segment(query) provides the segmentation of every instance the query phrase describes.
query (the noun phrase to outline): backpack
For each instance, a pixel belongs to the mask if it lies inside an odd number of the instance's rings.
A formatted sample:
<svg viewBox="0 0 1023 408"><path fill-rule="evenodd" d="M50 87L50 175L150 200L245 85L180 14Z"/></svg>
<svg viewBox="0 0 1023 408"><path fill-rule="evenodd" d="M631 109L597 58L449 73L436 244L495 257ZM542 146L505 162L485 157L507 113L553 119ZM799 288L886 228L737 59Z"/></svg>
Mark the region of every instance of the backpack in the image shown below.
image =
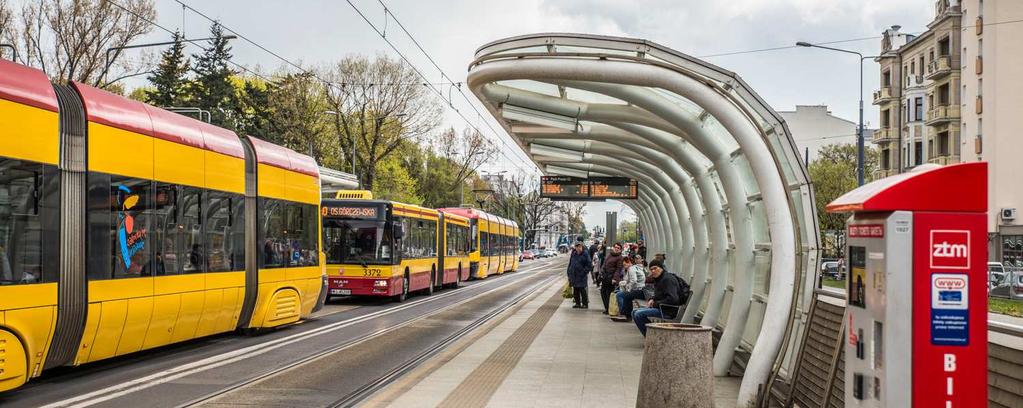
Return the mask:
<svg viewBox="0 0 1023 408"><path fill-rule="evenodd" d="M690 285L682 278L676 275L673 275L678 281L680 288L680 294L679 292L681 306L685 307L690 299L692 292Z"/></svg>

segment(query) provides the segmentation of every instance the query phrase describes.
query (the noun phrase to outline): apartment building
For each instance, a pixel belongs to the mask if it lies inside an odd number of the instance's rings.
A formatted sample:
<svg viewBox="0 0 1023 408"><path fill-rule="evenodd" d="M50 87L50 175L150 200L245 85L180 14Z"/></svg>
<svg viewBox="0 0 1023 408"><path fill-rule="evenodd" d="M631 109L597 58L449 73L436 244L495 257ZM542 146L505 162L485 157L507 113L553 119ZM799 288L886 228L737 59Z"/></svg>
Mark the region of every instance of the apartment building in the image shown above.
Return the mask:
<svg viewBox="0 0 1023 408"><path fill-rule="evenodd" d="M962 5L961 51L962 93L961 115L962 161L987 161L989 165L989 254L993 260L1010 263L1016 266L1023 266L1023 218L1016 212L1023 209L1023 186L1017 178L1023 173L1023 142L1020 122L1023 111L1023 0L963 0Z"/></svg>
<svg viewBox="0 0 1023 408"><path fill-rule="evenodd" d="M880 148L880 165L878 178L898 173L924 163L946 164L960 162L960 115L961 51L961 9L959 0L940 0L935 3L935 17L924 32L914 35L900 32L901 27L894 26L883 33L881 54L874 60L880 64L881 86L874 94L873 103L879 107L879 129L871 140Z"/></svg>
<svg viewBox="0 0 1023 408"><path fill-rule="evenodd" d="M879 177L895 174L925 163L946 164L986 160L989 164L989 258L1023 267L1023 215L1017 215L1017 209L1023 209L1023 185L1016 180L1023 171L1023 142L1020 138L1019 118L1023 110L1023 13L1023 0L939 0L934 3L935 17L919 35L903 34L899 25L883 32L881 55L874 60L880 64L881 88L875 91L873 101L880 109L880 128L871 140L882 150Z"/></svg>

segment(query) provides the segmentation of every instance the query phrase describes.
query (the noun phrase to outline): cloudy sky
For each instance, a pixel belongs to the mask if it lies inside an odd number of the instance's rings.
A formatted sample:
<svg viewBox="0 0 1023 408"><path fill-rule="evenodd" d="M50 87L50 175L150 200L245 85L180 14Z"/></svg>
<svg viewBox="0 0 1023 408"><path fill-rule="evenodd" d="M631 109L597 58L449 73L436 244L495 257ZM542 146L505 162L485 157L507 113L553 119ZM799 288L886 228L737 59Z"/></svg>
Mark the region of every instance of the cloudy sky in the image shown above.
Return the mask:
<svg viewBox="0 0 1023 408"><path fill-rule="evenodd" d="M384 3L447 74L457 82L464 81L468 65L479 45L508 36L539 32L578 32L644 38L707 60L739 74L776 110L792 110L796 104L826 104L838 115L855 121L857 108L858 66L855 56L803 48L723 55L737 52L790 46L797 41L820 42L860 39L833 45L871 55L878 52L882 30L896 23L912 34L923 30L933 15L933 0L739 0L719 1L697 0L525 0L503 1L458 0L447 1L383 0L352 0L354 7L343 1L321 0L261 1L227 0L209 1L181 0L281 56L305 66L324 65L350 54L395 54L356 11L356 7L381 31L386 26L387 38L433 81L441 82L441 75L384 12ZM189 38L206 37L210 22L172 0L157 0L159 24L174 30L182 27ZM236 63L271 71L287 67L282 61L246 41L233 42ZM531 166L521 152L507 151L485 170L516 172ZM876 123L877 110L868 104L871 93L878 85L877 65L868 61L865 68L866 121ZM622 208L617 202L588 206L587 225L603 221L604 211ZM448 113L449 126L467 126L456 114ZM155 29L148 40L166 40L170 35ZM465 100L456 100L457 109L472 113ZM490 133L479 117L470 117L476 126ZM498 146L511 146L507 140Z"/></svg>

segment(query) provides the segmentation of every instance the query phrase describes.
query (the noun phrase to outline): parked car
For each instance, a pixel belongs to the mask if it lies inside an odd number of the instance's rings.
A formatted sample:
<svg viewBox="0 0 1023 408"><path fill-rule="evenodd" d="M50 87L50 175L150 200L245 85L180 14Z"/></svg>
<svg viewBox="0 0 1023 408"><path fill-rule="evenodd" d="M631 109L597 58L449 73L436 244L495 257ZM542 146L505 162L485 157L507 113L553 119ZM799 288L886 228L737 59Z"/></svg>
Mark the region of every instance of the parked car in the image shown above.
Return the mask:
<svg viewBox="0 0 1023 408"><path fill-rule="evenodd" d="M994 288L1003 277L1006 273L1006 269L1004 265L998 262L987 262L988 276L988 290Z"/></svg>
<svg viewBox="0 0 1023 408"><path fill-rule="evenodd" d="M552 249L548 249L544 251L544 257L555 257L558 255L557 251L556 251Z"/></svg>
<svg viewBox="0 0 1023 408"><path fill-rule="evenodd" d="M536 257L533 251L534 250L526 250L522 252L521 257L522 260L531 260L536 259Z"/></svg>
<svg viewBox="0 0 1023 408"><path fill-rule="evenodd" d="M821 272L822 276L831 277L829 278L841 280L845 278L843 268L839 261L826 261L821 263Z"/></svg>
<svg viewBox="0 0 1023 408"><path fill-rule="evenodd" d="M1005 272L989 291L989 296L1007 298L1017 300L1023 300L1023 272L1009 269Z"/></svg>

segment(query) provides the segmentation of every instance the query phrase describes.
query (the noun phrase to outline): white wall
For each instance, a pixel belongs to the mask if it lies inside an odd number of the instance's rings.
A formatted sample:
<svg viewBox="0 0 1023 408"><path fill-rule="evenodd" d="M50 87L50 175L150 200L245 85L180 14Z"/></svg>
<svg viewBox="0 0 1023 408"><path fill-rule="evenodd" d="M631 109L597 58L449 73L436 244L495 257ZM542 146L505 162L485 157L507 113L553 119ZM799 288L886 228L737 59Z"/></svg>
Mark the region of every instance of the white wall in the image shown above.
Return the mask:
<svg viewBox="0 0 1023 408"><path fill-rule="evenodd" d="M802 159L808 147L809 149L809 161L812 162L816 159L818 151L826 145L856 143L856 129L857 125L855 120L848 120L832 115L826 105L797 105L795 111L778 111L786 122L798 149L798 153ZM863 133L868 147L873 132L870 128Z"/></svg>

